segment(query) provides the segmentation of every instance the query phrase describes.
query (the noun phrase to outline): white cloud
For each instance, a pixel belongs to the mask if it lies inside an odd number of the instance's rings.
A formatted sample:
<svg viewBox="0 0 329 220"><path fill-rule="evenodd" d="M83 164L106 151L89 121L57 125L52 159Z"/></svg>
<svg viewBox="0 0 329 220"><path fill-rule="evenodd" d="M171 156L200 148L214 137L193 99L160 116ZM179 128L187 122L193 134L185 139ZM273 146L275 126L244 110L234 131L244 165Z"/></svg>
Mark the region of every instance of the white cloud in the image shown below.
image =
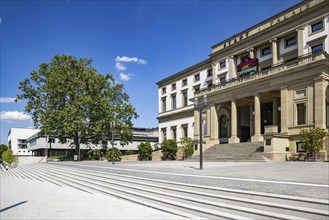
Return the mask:
<svg viewBox="0 0 329 220"><path fill-rule="evenodd" d="M129 81L131 79L132 75L133 74L130 74L120 73L120 79L124 81Z"/></svg>
<svg viewBox="0 0 329 220"><path fill-rule="evenodd" d="M115 62L134 62L142 64L145 64L143 65L147 64L147 61L142 59L140 59L136 57L132 57L122 56L123 57L117 56L115 60Z"/></svg>
<svg viewBox="0 0 329 220"><path fill-rule="evenodd" d="M127 69L127 67L121 63L119 61L117 64L116 62L116 67L119 71L123 71Z"/></svg>
<svg viewBox="0 0 329 220"><path fill-rule="evenodd" d="M1 97L0 99L0 103L11 103L15 102L15 98L7 97Z"/></svg>
<svg viewBox="0 0 329 220"><path fill-rule="evenodd" d="M27 121L31 120L31 117L23 112L13 111L2 111L1 110L0 115L1 120L6 121Z"/></svg>

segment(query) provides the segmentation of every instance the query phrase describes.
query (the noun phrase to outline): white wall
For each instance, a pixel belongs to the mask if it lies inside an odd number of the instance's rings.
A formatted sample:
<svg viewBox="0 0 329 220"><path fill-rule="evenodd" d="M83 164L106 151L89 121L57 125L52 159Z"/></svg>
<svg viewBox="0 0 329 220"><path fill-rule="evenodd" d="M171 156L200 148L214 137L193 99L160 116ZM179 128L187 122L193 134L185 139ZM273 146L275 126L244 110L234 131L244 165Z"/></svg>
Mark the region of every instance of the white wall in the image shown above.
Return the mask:
<svg viewBox="0 0 329 220"><path fill-rule="evenodd" d="M27 149L19 149L18 146L18 139L24 139L26 140L31 136L39 132L41 130L36 129L20 128L11 128L10 133L8 137L8 144L9 146L9 141L11 141L11 146L14 155L23 156L28 156L32 155L32 152Z"/></svg>
<svg viewBox="0 0 329 220"><path fill-rule="evenodd" d="M185 117L187 118L176 119L178 120L173 120L165 122L159 124L159 143L161 144L163 141L162 129L166 128L167 132L167 139L171 139L173 138L172 136L171 127L177 126L176 127L177 131L176 135L177 139L176 141L180 141L183 135L182 132L182 125L188 125L188 137L193 138L194 138L194 126L193 121L194 123L194 117Z"/></svg>

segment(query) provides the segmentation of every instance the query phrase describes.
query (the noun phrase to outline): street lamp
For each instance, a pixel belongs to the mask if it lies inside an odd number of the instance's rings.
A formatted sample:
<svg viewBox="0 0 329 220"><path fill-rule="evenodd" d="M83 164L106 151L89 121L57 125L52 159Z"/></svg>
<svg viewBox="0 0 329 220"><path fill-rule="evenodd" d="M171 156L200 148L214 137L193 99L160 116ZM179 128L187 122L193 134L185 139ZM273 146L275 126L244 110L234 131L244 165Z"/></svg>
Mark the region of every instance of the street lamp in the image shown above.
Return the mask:
<svg viewBox="0 0 329 220"><path fill-rule="evenodd" d="M207 95L204 95L203 98L203 102L201 106L200 107L198 103L198 99L196 96L194 102L194 106L196 110L199 110L199 124L200 146L200 160L199 158L200 164L200 170L204 169L203 168L203 151L202 134L202 111L203 107L207 107Z"/></svg>
<svg viewBox="0 0 329 220"><path fill-rule="evenodd" d="M110 124L112 135L112 139L111 143L112 147L112 163L114 166L114 131L115 123L114 122L110 122Z"/></svg>
<svg viewBox="0 0 329 220"><path fill-rule="evenodd" d="M79 161L80 163L80 161L81 151L80 153L81 149L80 140L81 136L81 132L78 132L78 138L79 150L78 155Z"/></svg>

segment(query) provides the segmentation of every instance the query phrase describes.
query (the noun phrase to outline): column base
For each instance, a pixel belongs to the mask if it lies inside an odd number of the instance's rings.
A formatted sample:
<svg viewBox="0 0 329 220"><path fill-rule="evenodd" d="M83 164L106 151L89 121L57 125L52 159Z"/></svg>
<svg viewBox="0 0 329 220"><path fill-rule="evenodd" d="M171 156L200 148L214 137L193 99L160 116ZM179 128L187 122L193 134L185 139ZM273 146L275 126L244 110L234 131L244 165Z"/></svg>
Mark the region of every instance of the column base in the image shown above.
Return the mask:
<svg viewBox="0 0 329 220"><path fill-rule="evenodd" d="M233 136L229 138L228 142L229 144L234 143L240 143L240 139L236 136Z"/></svg>
<svg viewBox="0 0 329 220"><path fill-rule="evenodd" d="M253 135L251 138L251 142L259 142L264 141L264 139L262 135L258 134L259 135Z"/></svg>

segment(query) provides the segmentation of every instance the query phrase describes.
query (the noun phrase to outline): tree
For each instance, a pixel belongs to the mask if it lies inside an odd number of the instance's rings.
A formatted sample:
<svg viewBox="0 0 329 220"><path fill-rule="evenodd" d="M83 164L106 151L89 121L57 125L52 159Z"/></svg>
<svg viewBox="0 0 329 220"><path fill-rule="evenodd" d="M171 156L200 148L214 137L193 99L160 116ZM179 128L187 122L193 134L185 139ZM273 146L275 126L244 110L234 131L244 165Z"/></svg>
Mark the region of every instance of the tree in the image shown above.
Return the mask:
<svg viewBox="0 0 329 220"><path fill-rule="evenodd" d="M139 156L139 160L151 160L152 158L152 150L153 152L151 144L148 142L143 142L138 146Z"/></svg>
<svg viewBox="0 0 329 220"><path fill-rule="evenodd" d="M184 152L184 157L186 158L192 156L194 152L194 147L192 138L184 137L182 138L181 139L181 145L183 146Z"/></svg>
<svg viewBox="0 0 329 220"><path fill-rule="evenodd" d="M15 157L14 159L13 153L11 149L7 149L6 151L1 154L1 156L3 160L4 161L8 164L10 164L14 162L15 162Z"/></svg>
<svg viewBox="0 0 329 220"><path fill-rule="evenodd" d="M326 133L325 129L317 127L313 128L307 129L301 129L300 132L300 142L302 142L302 147L306 152L307 153L317 153L322 149L324 141L324 137L325 137L327 133Z"/></svg>
<svg viewBox="0 0 329 220"><path fill-rule="evenodd" d="M177 155L177 145L176 141L169 139L168 140L164 140L161 144L162 154L163 154L162 159L165 160L175 160Z"/></svg>
<svg viewBox="0 0 329 220"><path fill-rule="evenodd" d="M2 144L0 144L0 158L2 154L2 153L8 150L8 147L6 145Z"/></svg>
<svg viewBox="0 0 329 220"><path fill-rule="evenodd" d="M123 90L123 85L115 83L114 77L109 74L99 74L92 65L92 59L82 58L78 59L71 56L61 55L55 55L52 59L50 63L42 63L37 71L32 71L29 78L24 79L19 86L21 94L17 95L16 101L23 100L28 100L24 111L32 116L35 127L41 129L41 133L45 135L49 134L53 134L59 137L72 138L77 154L80 148L80 143L87 143L91 140L97 141L111 138L111 132L110 121L115 124L114 132L118 138L127 142L131 141L132 131L132 124L131 119L139 117L133 107L129 102L129 96Z"/></svg>

